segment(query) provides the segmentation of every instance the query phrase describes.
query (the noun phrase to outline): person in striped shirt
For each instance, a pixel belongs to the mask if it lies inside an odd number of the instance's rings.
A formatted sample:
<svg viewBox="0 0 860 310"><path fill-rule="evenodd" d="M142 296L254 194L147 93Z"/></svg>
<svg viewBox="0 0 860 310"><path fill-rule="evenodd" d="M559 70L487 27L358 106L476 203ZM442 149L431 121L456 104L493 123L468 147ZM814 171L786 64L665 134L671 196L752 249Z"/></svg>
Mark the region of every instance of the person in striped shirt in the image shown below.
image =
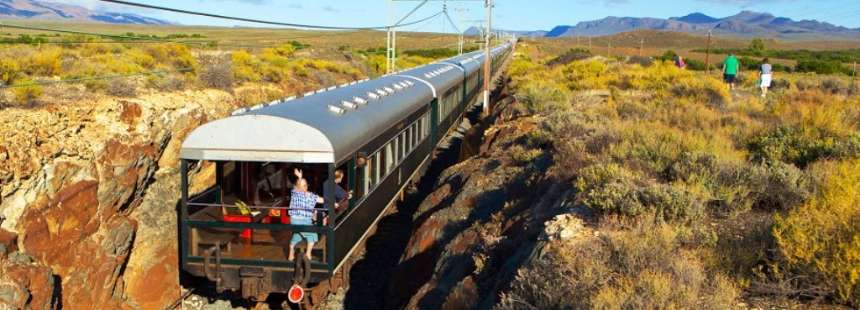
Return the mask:
<svg viewBox="0 0 860 310"><path fill-rule="evenodd" d="M308 190L308 182L303 178L301 169L294 169L297 180L291 194L291 198L289 208L290 221L292 225L300 225L311 226L317 217L318 213L314 210L317 204L324 204L324 199ZM315 243L318 242L318 234L311 232L304 232L296 233L294 232L291 238L288 257L290 261L294 260L294 247L304 239L308 242L305 255L310 261L311 257L311 251Z"/></svg>

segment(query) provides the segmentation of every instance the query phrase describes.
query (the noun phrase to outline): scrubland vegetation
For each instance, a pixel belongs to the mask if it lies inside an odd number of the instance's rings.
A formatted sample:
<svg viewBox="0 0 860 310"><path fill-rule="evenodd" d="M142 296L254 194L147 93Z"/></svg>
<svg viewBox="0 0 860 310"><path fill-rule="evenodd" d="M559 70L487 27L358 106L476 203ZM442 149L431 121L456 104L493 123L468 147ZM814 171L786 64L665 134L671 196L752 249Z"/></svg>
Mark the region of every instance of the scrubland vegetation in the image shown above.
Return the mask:
<svg viewBox="0 0 860 310"><path fill-rule="evenodd" d="M93 37L79 35L23 34L4 41L7 45L0 49L0 106L34 107L48 103L73 102L99 95L133 97L145 92L176 91L188 89L215 88L233 92L246 104L254 104L382 74L385 70L385 54L357 50L344 46L336 57L320 57L311 50L311 45L295 40L289 40L281 44L253 46L246 48L221 48L216 41L190 41L186 43L153 42L159 40L192 39L208 40L208 35L193 33L146 34L127 32L112 40L97 40ZM398 59L398 68L403 69L428 63L456 52L452 49L407 49ZM136 40L151 40L147 42L132 42Z"/></svg>
<svg viewBox="0 0 860 310"><path fill-rule="evenodd" d="M741 89L731 93L715 75L678 69L664 61L647 62L589 57L581 50L566 58L542 53L536 42L521 43L509 71L522 114L540 120L540 129L530 135L553 149L554 172L576 189L574 209L589 221L596 234L571 241L554 241L546 245L543 254L521 269L510 290L502 296L502 308L652 308L725 309L744 304L788 306L825 304L860 307L860 148L860 101L856 83L845 77L778 73L776 86L769 99L760 99L750 78L745 80Z"/></svg>

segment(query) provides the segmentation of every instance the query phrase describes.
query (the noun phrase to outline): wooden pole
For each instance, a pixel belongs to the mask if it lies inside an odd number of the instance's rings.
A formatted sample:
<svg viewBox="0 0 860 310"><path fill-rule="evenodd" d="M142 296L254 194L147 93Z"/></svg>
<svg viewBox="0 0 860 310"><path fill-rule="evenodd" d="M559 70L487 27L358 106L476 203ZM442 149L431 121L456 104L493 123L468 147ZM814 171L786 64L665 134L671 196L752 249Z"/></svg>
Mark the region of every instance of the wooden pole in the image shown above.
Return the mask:
<svg viewBox="0 0 860 310"><path fill-rule="evenodd" d="M711 73L710 66L710 55L711 41L712 33L710 29L708 32L707 42L706 53L706 60L705 58L707 74L708 73L709 75Z"/></svg>
<svg viewBox="0 0 860 310"><path fill-rule="evenodd" d="M612 56L611 51L612 47L612 43L610 38L607 38L607 58L610 58Z"/></svg>

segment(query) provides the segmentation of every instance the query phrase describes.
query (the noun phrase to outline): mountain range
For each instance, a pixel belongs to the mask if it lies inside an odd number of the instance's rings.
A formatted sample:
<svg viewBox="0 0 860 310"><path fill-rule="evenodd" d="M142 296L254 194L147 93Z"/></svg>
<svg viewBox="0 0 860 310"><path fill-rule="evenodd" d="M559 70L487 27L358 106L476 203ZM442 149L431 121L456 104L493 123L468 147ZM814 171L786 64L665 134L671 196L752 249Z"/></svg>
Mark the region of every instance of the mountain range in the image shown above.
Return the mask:
<svg viewBox="0 0 860 310"><path fill-rule="evenodd" d="M137 24L156 25L173 24L172 22L131 13L124 13L99 10L92 10L79 6L46 1L30 0L0 0L0 18L5 19L39 19L58 20L81 21L120 24Z"/></svg>
<svg viewBox="0 0 860 310"><path fill-rule="evenodd" d="M745 11L735 15L722 18L717 18L701 13L694 13L681 17L668 18L608 17L597 20L581 22L575 25L559 25L548 31L509 31L521 36L536 37L548 37L553 38L583 36L602 36L643 29L653 30L703 34L711 31L718 35L744 37L762 37L787 39L832 38L860 39L860 28L848 28L814 20L803 20L797 21L784 17L777 17L768 13ZM473 35L480 32L478 28L473 27L467 30L467 35Z"/></svg>

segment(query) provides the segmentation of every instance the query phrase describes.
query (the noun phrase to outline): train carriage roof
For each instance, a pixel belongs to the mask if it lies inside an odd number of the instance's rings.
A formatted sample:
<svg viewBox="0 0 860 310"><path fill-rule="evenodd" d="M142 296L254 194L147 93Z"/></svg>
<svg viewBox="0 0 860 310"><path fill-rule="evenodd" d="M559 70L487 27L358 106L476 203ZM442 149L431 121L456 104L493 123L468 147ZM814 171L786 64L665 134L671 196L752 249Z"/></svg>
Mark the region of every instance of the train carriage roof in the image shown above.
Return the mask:
<svg viewBox="0 0 860 310"><path fill-rule="evenodd" d="M455 64L464 68L466 75L469 76L473 74L480 69L481 63L473 59L474 55L475 56L482 51L476 51L469 53L449 59L443 62Z"/></svg>
<svg viewBox="0 0 860 310"><path fill-rule="evenodd" d="M398 73L398 75L409 76L426 81L431 84L436 91L437 97L442 95L449 89L455 86L463 80L463 69L457 65L441 62L439 63L435 63L411 69Z"/></svg>
<svg viewBox="0 0 860 310"><path fill-rule="evenodd" d="M406 116L416 112L433 99L433 93L429 86L412 78L401 76L387 76L380 78L325 91L287 102L278 102L241 111L229 117L208 123L194 130L184 141L180 153L180 158L198 160L273 161L284 162L323 163L337 163L349 158L362 146L381 134Z"/></svg>

